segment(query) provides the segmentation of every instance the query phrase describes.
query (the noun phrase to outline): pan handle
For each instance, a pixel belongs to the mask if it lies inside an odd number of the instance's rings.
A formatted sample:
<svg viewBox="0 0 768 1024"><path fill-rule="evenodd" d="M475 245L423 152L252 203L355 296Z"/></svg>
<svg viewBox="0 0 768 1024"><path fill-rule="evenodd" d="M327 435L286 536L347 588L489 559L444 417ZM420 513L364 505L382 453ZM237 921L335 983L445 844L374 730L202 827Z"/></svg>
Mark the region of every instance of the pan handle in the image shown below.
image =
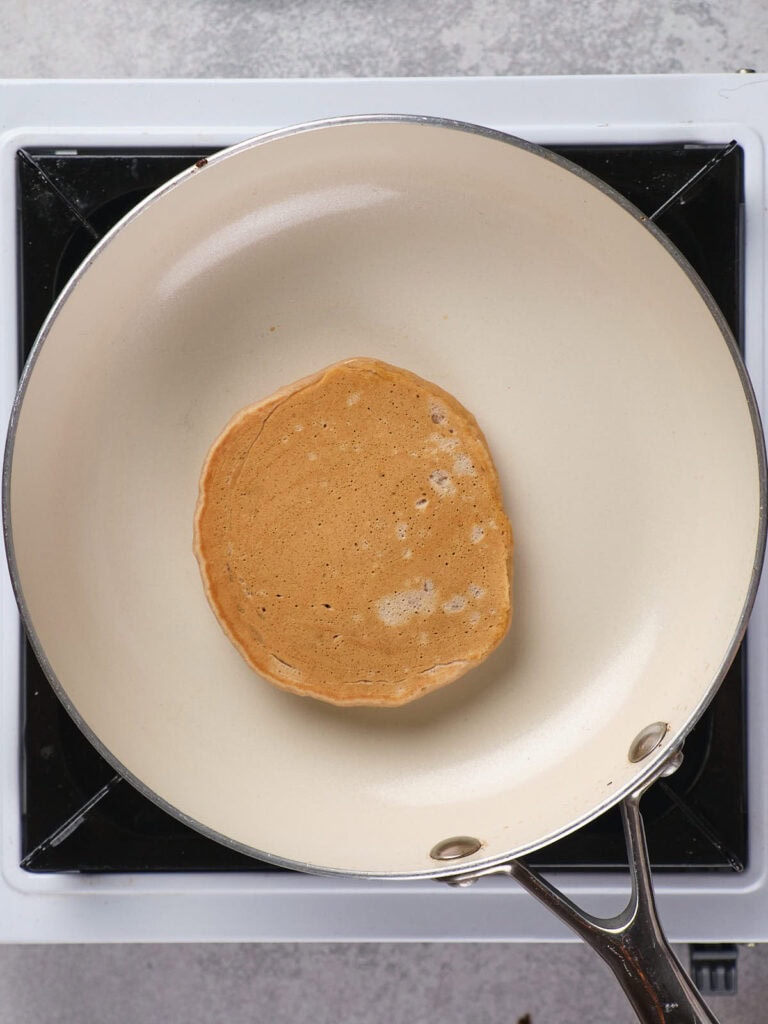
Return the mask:
<svg viewBox="0 0 768 1024"><path fill-rule="evenodd" d="M632 887L629 902L623 911L611 918L598 918L583 911L538 873L519 860L471 874L459 875L450 880L455 886L467 885L484 875L505 874L516 880L591 946L610 967L643 1024L717 1024L717 1019L708 1008L669 945L661 926L656 909L644 828L639 806L642 790L627 797L621 806Z"/></svg>

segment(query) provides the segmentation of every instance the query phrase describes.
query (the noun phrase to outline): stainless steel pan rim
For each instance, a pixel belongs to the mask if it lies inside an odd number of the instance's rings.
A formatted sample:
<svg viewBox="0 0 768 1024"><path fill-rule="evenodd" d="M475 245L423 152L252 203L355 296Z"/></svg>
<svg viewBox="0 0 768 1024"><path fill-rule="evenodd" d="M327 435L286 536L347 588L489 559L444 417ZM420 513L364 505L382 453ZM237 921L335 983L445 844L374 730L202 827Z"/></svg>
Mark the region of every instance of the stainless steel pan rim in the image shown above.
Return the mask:
<svg viewBox="0 0 768 1024"><path fill-rule="evenodd" d="M63 304L92 263L129 222L192 175L205 173L205 167L225 160L245 150L296 134L353 124L404 123L445 128L472 133L519 148L554 163L584 179L623 208L645 227L676 261L703 300L716 323L737 369L751 418L759 466L760 511L759 530L750 584L736 629L711 684L681 729L667 735L632 780L578 821L534 844L486 859L473 859L471 866L473 874L536 850L580 828L652 780L669 757L669 750L679 746L699 718L722 681L742 641L757 592L766 544L766 458L764 437L756 398L740 353L722 313L689 263L651 221L619 194L596 177L547 149L507 134L478 125L448 119L425 116L375 114L326 119L272 131L223 150L178 175L140 203L97 244L59 296L44 323L23 371L11 413L5 448L2 486L3 528L12 585L31 644L50 683L70 715L102 756L142 794L173 816L208 837L242 853L282 867L321 875L407 881L456 876L459 866L456 862L413 873L384 873L334 869L287 859L240 843L187 816L149 788L119 761L85 722L64 689L46 655L28 611L16 558L10 511L10 487L18 419L32 372Z"/></svg>

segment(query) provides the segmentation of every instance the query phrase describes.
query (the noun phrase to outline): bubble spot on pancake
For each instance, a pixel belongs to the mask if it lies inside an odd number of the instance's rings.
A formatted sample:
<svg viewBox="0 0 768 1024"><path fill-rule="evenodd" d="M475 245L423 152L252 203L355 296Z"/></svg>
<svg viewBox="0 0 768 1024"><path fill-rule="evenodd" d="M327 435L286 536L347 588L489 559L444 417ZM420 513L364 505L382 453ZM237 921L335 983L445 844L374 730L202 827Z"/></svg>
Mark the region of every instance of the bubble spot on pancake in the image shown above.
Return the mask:
<svg viewBox="0 0 768 1024"><path fill-rule="evenodd" d="M465 454L458 454L455 459L453 465L454 472L459 476L475 476L476 474L475 468L470 458Z"/></svg>
<svg viewBox="0 0 768 1024"><path fill-rule="evenodd" d="M430 485L436 492L442 496L456 493L456 489L454 484L448 473L443 469L436 469L430 474L429 479Z"/></svg>
<svg viewBox="0 0 768 1024"><path fill-rule="evenodd" d="M396 524L395 531L398 539L403 540L406 538L408 529L408 524L404 522L400 522Z"/></svg>
<svg viewBox="0 0 768 1024"><path fill-rule="evenodd" d="M430 403L430 417L433 423L442 425L446 422L447 418L445 410L442 405L435 402Z"/></svg>
<svg viewBox="0 0 768 1024"><path fill-rule="evenodd" d="M433 449L450 452L455 450L459 444L459 440L453 437L447 437L436 433L430 435L429 440Z"/></svg>
<svg viewBox="0 0 768 1024"><path fill-rule="evenodd" d="M447 614L455 614L463 611L466 606L466 599L461 595L457 594L452 597L442 605L443 612Z"/></svg>
<svg viewBox="0 0 768 1024"><path fill-rule="evenodd" d="M485 531L481 524L475 524L472 528L470 535L470 538L473 544L477 544L483 539L485 535Z"/></svg>
<svg viewBox="0 0 768 1024"><path fill-rule="evenodd" d="M405 624L416 614L430 615L435 611L437 600L437 594L432 580L425 579L420 586L410 589L399 590L378 600L376 604L376 609L378 617L385 625L393 627Z"/></svg>

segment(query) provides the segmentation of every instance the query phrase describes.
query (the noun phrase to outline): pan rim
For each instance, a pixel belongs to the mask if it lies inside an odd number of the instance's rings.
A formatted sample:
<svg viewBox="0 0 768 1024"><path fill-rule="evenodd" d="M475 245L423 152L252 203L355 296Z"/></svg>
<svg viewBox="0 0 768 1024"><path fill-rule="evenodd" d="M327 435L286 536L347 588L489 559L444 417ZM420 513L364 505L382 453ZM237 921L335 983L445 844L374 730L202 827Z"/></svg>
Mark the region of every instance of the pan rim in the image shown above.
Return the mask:
<svg viewBox="0 0 768 1024"><path fill-rule="evenodd" d="M193 164L142 200L97 243L66 284L45 318L21 373L8 424L2 474L2 508L3 534L12 588L29 641L45 675L68 714L108 764L142 794L167 813L204 836L249 857L298 872L323 876L406 881L450 877L499 865L545 847L584 826L654 779L667 759L672 748L681 745L717 692L744 638L758 589L766 550L768 473L765 439L755 392L738 345L719 307L693 267L666 236L649 218L616 190L596 176L549 149L505 132L465 121L426 115L396 114L360 114L314 120L269 131L214 153L202 164ZM529 845L487 858L475 857L463 863L453 862L412 872L394 872L332 868L289 859L252 847L222 834L181 811L136 777L103 743L80 714L53 669L34 626L24 594L14 547L10 505L11 482L16 438L22 406L35 365L64 304L90 266L132 220L163 197L206 168L267 143L314 131L372 124L409 124L464 132L509 145L549 161L587 182L625 210L655 238L683 271L712 316L736 368L749 411L758 462L759 512L755 553L749 585L732 638L710 684L679 730L667 735L644 766L631 780L581 818Z"/></svg>

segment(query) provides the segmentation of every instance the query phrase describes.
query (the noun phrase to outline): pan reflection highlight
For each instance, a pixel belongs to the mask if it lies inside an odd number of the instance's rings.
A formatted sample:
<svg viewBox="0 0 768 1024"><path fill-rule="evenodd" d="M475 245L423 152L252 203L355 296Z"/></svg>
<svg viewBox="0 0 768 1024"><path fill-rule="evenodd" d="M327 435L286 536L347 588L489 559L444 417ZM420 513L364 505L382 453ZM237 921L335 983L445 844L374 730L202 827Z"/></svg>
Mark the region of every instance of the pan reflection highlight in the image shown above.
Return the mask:
<svg viewBox="0 0 768 1024"><path fill-rule="evenodd" d="M226 224L186 251L157 282L156 289L160 299L167 299L186 288L200 276L211 272L211 268L264 241L287 231L329 218L375 207L397 199L399 195L397 190L376 185L355 184L327 188L295 195L287 199L257 208L241 217Z"/></svg>

